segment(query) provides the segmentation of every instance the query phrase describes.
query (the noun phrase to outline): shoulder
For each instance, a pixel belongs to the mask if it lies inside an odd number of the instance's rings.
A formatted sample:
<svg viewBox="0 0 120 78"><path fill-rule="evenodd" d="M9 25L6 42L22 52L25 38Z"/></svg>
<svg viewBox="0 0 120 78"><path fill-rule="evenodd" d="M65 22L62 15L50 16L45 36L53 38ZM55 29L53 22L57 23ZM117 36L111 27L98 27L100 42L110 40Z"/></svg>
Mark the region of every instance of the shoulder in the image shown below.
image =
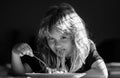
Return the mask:
<svg viewBox="0 0 120 78"><path fill-rule="evenodd" d="M102 58L99 54L96 48L96 47L95 43L91 40L89 40L90 44L90 50L88 56L85 61L85 63L90 65L90 66L96 61L100 59L102 59Z"/></svg>
<svg viewBox="0 0 120 78"><path fill-rule="evenodd" d="M21 58L22 62L29 62L34 61L32 62L37 61L34 57L31 57L26 55L22 57Z"/></svg>
<svg viewBox="0 0 120 78"><path fill-rule="evenodd" d="M92 65L97 61L103 58L99 55L99 54L96 48L96 47L95 43L91 40L89 40L90 46L89 54L88 55L86 59L85 60L85 64L83 64L83 66L76 72L84 72L90 69L91 69Z"/></svg>
<svg viewBox="0 0 120 78"><path fill-rule="evenodd" d="M99 56L101 58L98 51L97 50L95 43L91 40L89 40L90 48L88 57L93 57L97 59Z"/></svg>
<svg viewBox="0 0 120 78"><path fill-rule="evenodd" d="M24 56L20 59L22 59L23 64L25 64L29 65L33 72L38 72L44 67L38 62L40 61L36 59L36 58L28 56Z"/></svg>
<svg viewBox="0 0 120 78"><path fill-rule="evenodd" d="M34 66L38 66L39 65L39 61L33 57L31 57L26 55L21 58L21 59L23 63L27 63L32 69Z"/></svg>
<svg viewBox="0 0 120 78"><path fill-rule="evenodd" d="M96 46L94 42L90 39L89 39L90 51L96 50Z"/></svg>

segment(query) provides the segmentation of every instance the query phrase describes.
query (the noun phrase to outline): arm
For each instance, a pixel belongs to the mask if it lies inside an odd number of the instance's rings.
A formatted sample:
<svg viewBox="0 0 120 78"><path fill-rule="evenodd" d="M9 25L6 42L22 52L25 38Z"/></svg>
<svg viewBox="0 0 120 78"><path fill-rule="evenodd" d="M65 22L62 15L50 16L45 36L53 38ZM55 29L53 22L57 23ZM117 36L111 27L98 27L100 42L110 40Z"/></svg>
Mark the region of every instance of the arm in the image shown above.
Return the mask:
<svg viewBox="0 0 120 78"><path fill-rule="evenodd" d="M11 62L13 72L16 74L23 75L25 74L25 70L24 66L21 61L21 59L19 55L13 52L12 53L12 61L11 59L12 64Z"/></svg>
<svg viewBox="0 0 120 78"><path fill-rule="evenodd" d="M25 55L29 55L31 54L29 52L32 52L29 50L29 51L28 53L28 49L26 48L26 44L20 44L18 45L17 45L13 48L12 53L11 63L13 72L18 75L23 75L27 72L31 72L32 70L28 64L23 64L21 60L21 57Z"/></svg>
<svg viewBox="0 0 120 78"><path fill-rule="evenodd" d="M96 75L98 77L99 76L101 78L101 77L104 78L108 78L108 72L105 64L103 60L101 59L100 59L96 61L92 64L91 69L86 72L86 76L91 77Z"/></svg>

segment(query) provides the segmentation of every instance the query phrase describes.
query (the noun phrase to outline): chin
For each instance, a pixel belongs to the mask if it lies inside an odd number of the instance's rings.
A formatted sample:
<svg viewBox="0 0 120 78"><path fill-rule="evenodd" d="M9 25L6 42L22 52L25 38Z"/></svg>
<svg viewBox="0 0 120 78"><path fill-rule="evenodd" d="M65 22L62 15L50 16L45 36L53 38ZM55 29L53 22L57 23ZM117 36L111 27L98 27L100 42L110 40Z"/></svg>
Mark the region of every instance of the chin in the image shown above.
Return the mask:
<svg viewBox="0 0 120 78"><path fill-rule="evenodd" d="M65 54L57 54L57 56L61 57L65 57Z"/></svg>

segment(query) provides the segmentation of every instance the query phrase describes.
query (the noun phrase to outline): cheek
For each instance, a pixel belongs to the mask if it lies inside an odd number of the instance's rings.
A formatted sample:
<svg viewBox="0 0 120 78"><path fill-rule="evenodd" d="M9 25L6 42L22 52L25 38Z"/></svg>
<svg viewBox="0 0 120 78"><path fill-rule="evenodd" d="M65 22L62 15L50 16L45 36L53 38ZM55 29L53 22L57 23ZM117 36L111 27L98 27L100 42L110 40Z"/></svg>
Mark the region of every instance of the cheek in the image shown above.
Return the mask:
<svg viewBox="0 0 120 78"><path fill-rule="evenodd" d="M55 51L55 47L54 49L55 45L54 44L48 43L48 44L52 51Z"/></svg>
<svg viewBox="0 0 120 78"><path fill-rule="evenodd" d="M73 43L69 42L65 44L66 48L66 49L71 50L72 48L72 44Z"/></svg>
<svg viewBox="0 0 120 78"><path fill-rule="evenodd" d="M67 50L66 54L71 54L73 51L73 47L72 43L69 43L68 47L67 45Z"/></svg>

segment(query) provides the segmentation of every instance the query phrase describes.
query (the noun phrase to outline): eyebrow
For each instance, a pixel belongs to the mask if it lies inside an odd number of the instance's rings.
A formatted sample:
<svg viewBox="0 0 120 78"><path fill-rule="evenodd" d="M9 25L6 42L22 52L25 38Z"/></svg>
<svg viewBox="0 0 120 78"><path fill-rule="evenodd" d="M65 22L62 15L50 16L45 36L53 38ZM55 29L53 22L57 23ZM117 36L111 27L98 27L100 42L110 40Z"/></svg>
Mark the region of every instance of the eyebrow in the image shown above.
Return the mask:
<svg viewBox="0 0 120 78"><path fill-rule="evenodd" d="M49 35L48 35L47 39L55 39Z"/></svg>
<svg viewBox="0 0 120 78"><path fill-rule="evenodd" d="M71 36L67 33L65 33L61 34L60 38L61 37L66 36L64 37L69 37ZM49 35L48 35L47 39L55 39L55 38Z"/></svg>

